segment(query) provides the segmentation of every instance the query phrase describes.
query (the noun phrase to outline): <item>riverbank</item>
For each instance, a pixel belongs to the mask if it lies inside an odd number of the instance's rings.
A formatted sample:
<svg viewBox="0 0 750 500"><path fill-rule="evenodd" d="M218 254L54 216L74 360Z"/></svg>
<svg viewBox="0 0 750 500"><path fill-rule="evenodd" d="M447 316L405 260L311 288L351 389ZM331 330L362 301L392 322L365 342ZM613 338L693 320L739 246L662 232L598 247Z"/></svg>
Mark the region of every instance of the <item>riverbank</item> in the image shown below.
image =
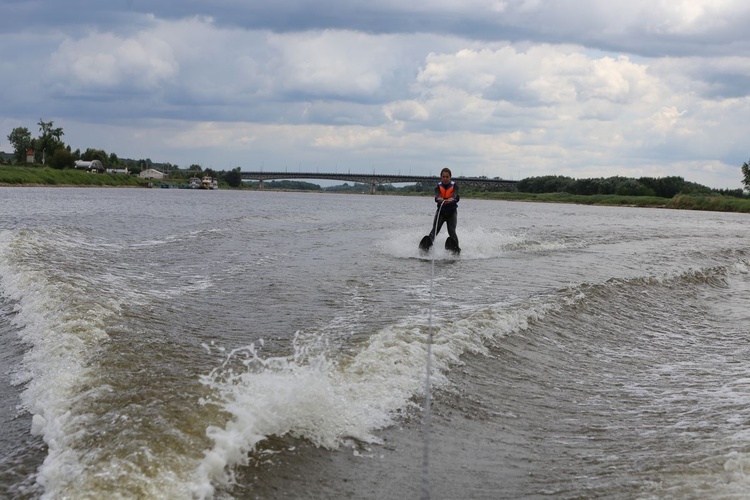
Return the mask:
<svg viewBox="0 0 750 500"><path fill-rule="evenodd" d="M479 193L471 198L492 199L497 199L509 201L530 201L550 203L560 203L611 206L622 206L692 210L727 212L750 213L750 199L743 199L719 195L687 195L679 194L671 198L642 196L600 195L574 195L566 193L553 193L541 194L513 192L509 193Z"/></svg>
<svg viewBox="0 0 750 500"><path fill-rule="evenodd" d="M678 195L672 198L665 198L649 196L595 195L574 195L566 193L548 193L544 194L513 192L466 192L463 198L553 203L640 207L750 213L750 200L718 195ZM179 178L155 182L129 175L115 174L97 174L73 169L59 170L37 166L37 167L0 165L0 187L147 187L151 184L180 182ZM431 195L431 193L423 193L388 191L392 195ZM329 192L322 189L323 194Z"/></svg>
<svg viewBox="0 0 750 500"><path fill-rule="evenodd" d="M0 186L34 186L67 187L147 187L149 180L129 175L117 174L105 174L91 173L86 171L70 169L60 170L38 166L24 166L0 165Z"/></svg>

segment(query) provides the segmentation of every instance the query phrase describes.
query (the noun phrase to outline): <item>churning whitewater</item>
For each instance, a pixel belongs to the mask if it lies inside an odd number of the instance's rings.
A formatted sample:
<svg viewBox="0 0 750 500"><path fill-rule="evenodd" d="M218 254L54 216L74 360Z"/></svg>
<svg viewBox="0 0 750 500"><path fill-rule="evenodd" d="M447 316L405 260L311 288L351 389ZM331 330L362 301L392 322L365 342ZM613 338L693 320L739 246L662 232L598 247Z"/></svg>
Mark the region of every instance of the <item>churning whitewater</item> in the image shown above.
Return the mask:
<svg viewBox="0 0 750 500"><path fill-rule="evenodd" d="M750 493L744 471L750 464L750 372L745 338L750 307L746 215L719 213L462 200L458 228L462 250L458 257L436 244L427 257L416 246L432 224L432 198L259 192L50 188L1 188L0 209L10 216L0 222L0 340L3 344L1 389L0 496L14 498L337 498L409 498L421 495L425 380L430 318L432 323L429 489L433 498L635 498L744 498Z"/></svg>

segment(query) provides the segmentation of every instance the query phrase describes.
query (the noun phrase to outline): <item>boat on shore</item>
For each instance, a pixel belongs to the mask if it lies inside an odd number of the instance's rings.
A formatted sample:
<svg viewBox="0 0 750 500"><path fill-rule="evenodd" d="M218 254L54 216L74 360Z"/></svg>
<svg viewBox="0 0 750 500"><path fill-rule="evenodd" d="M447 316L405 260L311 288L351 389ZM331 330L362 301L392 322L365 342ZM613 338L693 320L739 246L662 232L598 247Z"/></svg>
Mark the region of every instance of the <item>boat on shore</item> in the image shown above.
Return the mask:
<svg viewBox="0 0 750 500"><path fill-rule="evenodd" d="M202 179L201 184L201 188L204 189L218 189L218 181L210 176L204 176Z"/></svg>
<svg viewBox="0 0 750 500"><path fill-rule="evenodd" d="M219 189L218 181L210 176L203 176L202 178L194 176L189 179L187 184L182 184L178 186L181 189Z"/></svg>

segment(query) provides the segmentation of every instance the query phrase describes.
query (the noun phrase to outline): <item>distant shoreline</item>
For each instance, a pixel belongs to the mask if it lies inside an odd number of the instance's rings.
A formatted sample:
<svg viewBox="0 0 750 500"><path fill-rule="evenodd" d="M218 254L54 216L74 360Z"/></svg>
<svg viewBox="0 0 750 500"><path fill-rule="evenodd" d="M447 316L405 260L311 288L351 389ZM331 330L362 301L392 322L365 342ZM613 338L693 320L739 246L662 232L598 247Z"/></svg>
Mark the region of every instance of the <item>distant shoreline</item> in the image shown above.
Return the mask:
<svg viewBox="0 0 750 500"><path fill-rule="evenodd" d="M612 206L690 210L745 213L750 213L750 200L719 195L677 195L672 198L641 196L597 195L574 195L566 193L524 193L516 192L477 192L467 193L463 197L468 199L570 204L604 206ZM182 179L155 181L151 181L152 187L139 180L127 179L128 182L117 182L122 179L114 177L110 178L101 174L97 179L102 182L95 184L87 183L90 178L77 176L73 179L80 182L45 183L41 182L20 182L16 183L0 182L0 188L37 188L41 187L56 188L126 188L161 189L160 184L178 182ZM353 191L341 191L289 189L275 189L268 187L262 190L250 188L234 188L222 185L220 190L263 192L293 192L331 194L382 195L405 196L431 196L431 193L421 193L377 192L373 194ZM180 189L174 186L169 189Z"/></svg>
<svg viewBox="0 0 750 500"><path fill-rule="evenodd" d="M0 183L0 187L15 187L24 188L37 187L60 188L144 188L148 189L148 187L141 185L114 185L104 184L100 185L72 184L54 184L32 183L17 184L7 183Z"/></svg>

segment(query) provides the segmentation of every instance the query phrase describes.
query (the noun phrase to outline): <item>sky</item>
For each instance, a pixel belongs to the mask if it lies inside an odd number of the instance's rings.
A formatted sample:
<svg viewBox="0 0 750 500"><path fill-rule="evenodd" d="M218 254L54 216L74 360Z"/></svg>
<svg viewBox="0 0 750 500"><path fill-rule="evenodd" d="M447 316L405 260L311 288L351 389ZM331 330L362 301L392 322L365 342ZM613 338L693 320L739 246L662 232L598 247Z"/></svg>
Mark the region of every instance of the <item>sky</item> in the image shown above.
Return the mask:
<svg viewBox="0 0 750 500"><path fill-rule="evenodd" d="M714 188L742 188L741 165L750 158L750 4L743 0L398 0L0 0L0 151L12 152L7 137L15 127L27 127L36 138L40 119L63 129L63 141L73 149L99 148L120 157L223 170L375 173L438 176L441 168L450 167L455 176L485 176L516 180L534 176L561 175L579 178L622 176L633 178L675 176Z"/></svg>

